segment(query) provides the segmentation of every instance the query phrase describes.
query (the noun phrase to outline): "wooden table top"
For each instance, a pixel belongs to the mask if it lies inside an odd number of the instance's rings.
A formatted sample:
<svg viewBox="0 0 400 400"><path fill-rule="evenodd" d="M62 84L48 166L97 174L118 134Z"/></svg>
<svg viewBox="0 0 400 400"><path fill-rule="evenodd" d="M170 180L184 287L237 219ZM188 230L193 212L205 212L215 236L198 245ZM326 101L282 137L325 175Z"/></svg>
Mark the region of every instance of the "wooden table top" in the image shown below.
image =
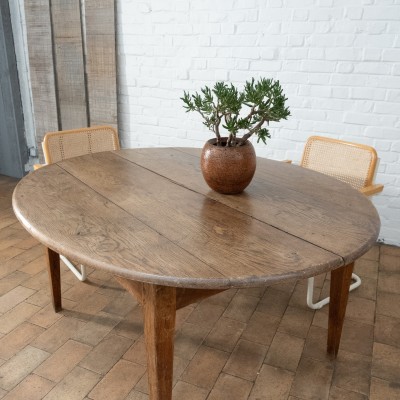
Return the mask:
<svg viewBox="0 0 400 400"><path fill-rule="evenodd" d="M13 197L13 207L18 218L34 237L50 248L83 264L95 267L132 280L169 286L193 288L220 288L257 286L292 279L309 277L350 263L362 255L377 241L380 225L379 216L369 200L348 185L330 177L287 163L258 158L255 176L249 187L241 195L222 195L210 190L203 179L199 163L200 149L176 148L133 149L87 155L44 167L23 178L16 188Z"/></svg>

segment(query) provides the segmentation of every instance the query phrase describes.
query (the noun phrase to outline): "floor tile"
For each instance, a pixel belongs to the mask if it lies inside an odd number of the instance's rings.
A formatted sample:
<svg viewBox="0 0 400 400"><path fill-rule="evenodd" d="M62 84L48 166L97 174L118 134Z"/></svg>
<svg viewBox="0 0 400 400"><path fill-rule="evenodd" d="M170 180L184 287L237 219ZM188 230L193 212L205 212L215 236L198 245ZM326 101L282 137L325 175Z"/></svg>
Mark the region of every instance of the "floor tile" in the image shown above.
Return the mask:
<svg viewBox="0 0 400 400"><path fill-rule="evenodd" d="M27 376L24 380L11 391L9 393L4 399L7 400L39 400L43 399L50 390L54 387L55 383L34 374L32 374Z"/></svg>
<svg viewBox="0 0 400 400"><path fill-rule="evenodd" d="M85 326L85 323L73 318L63 317L35 339L31 344L36 347L51 353L55 352L55 351L70 339L74 337L77 331L78 331Z"/></svg>
<svg viewBox="0 0 400 400"><path fill-rule="evenodd" d="M400 269L396 272L387 272L381 271L379 275L378 284L378 291L392 293L396 294L400 294Z"/></svg>
<svg viewBox="0 0 400 400"><path fill-rule="evenodd" d="M205 345L224 351L232 351L236 345L236 344L245 328L246 324L242 322L222 317L214 326L210 333L205 341Z"/></svg>
<svg viewBox="0 0 400 400"><path fill-rule="evenodd" d="M374 326L356 321L347 318L344 323L341 341L340 345L340 349L343 350L368 356L372 354L373 343L374 337Z"/></svg>
<svg viewBox="0 0 400 400"><path fill-rule="evenodd" d="M350 293L346 311L346 318L347 318L366 324L374 325L375 309L375 301L371 300L354 296Z"/></svg>
<svg viewBox="0 0 400 400"><path fill-rule="evenodd" d="M34 324L40 326L44 328L48 328L61 318L63 317L62 313L58 313L54 312L54 309L52 304L48 304L48 305L41 309L41 310L31 317L29 321Z"/></svg>
<svg viewBox="0 0 400 400"><path fill-rule="evenodd" d="M129 361L146 366L147 364L147 358L145 342L141 340L136 340L133 345L124 353L123 358Z"/></svg>
<svg viewBox="0 0 400 400"><path fill-rule="evenodd" d="M280 332L277 332L270 346L264 362L269 365L280 368L290 371L296 371L299 362L303 351L304 343L304 339L303 339Z"/></svg>
<svg viewBox="0 0 400 400"><path fill-rule="evenodd" d="M35 291L31 289L22 286L18 286L13 289L0 297L0 312L5 313L13 308L35 293Z"/></svg>
<svg viewBox="0 0 400 400"><path fill-rule="evenodd" d="M369 392L370 381L371 361L371 357L340 350L335 366L335 371L333 381L333 385L343 389L360 393L367 396Z"/></svg>
<svg viewBox="0 0 400 400"><path fill-rule="evenodd" d="M249 397L249 400L287 400L294 377L294 373L286 370L268 365L263 365Z"/></svg>
<svg viewBox="0 0 400 400"><path fill-rule="evenodd" d="M189 399L194 400L205 400L209 392L207 389L201 388L183 381L179 381L173 389L173 398L177 400L185 400Z"/></svg>
<svg viewBox="0 0 400 400"><path fill-rule="evenodd" d="M290 395L304 399L315 399L324 400L329 398L329 393L333 372L333 366L330 362L317 360L309 358L303 357L300 361L291 389Z"/></svg>
<svg viewBox="0 0 400 400"><path fill-rule="evenodd" d="M384 272L392 272L396 273L399 271L400 267L400 257L399 255L387 254L385 252L381 255L380 260L380 270Z"/></svg>
<svg viewBox="0 0 400 400"><path fill-rule="evenodd" d="M208 327L212 327L220 317L225 310L225 308L221 306L217 306L206 302L201 302L190 315L186 322L197 325L207 326Z"/></svg>
<svg viewBox="0 0 400 400"><path fill-rule="evenodd" d="M55 352L37 368L34 370L35 374L54 382L59 382L89 353L93 348L89 346L72 340L69 340Z"/></svg>
<svg viewBox="0 0 400 400"><path fill-rule="evenodd" d="M374 343L373 355L372 364L372 376L386 380L396 382L400 382L400 348L384 344L378 343Z"/></svg>
<svg viewBox="0 0 400 400"><path fill-rule="evenodd" d="M59 400L63 399L74 400L82 400L90 391L97 383L101 378L101 376L78 366L77 366L60 382L44 397L44 400Z"/></svg>
<svg viewBox="0 0 400 400"><path fill-rule="evenodd" d="M234 296L234 297L226 309L223 315L224 317L237 320L245 323L249 320L253 313L259 301L258 297L251 296L247 296L239 293Z"/></svg>
<svg viewBox="0 0 400 400"><path fill-rule="evenodd" d="M372 278L366 277L362 277L362 284L357 288L352 291L353 296L358 297L360 297L374 301L376 301L377 281L377 280Z"/></svg>
<svg viewBox="0 0 400 400"><path fill-rule="evenodd" d="M227 362L223 370L225 373L251 381L254 381L265 357L268 348L262 345L244 340L240 340Z"/></svg>
<svg viewBox="0 0 400 400"><path fill-rule="evenodd" d="M379 259L380 253L380 247L379 245L375 245L367 251L362 257L362 259L375 260L375 261Z"/></svg>
<svg viewBox="0 0 400 400"><path fill-rule="evenodd" d="M124 317L138 304L136 300L127 292L126 295L112 299L106 305L102 310L107 313L114 314Z"/></svg>
<svg viewBox="0 0 400 400"><path fill-rule="evenodd" d="M362 278L367 277L371 279L377 280L378 276L379 262L375 260L372 260L360 259L355 262L354 272Z"/></svg>
<svg viewBox="0 0 400 400"><path fill-rule="evenodd" d="M121 323L121 317L115 315L102 312L99 312L88 322L78 330L76 332L73 336L74 339L83 343L94 346L98 344L120 321Z"/></svg>
<svg viewBox="0 0 400 400"><path fill-rule="evenodd" d="M210 328L207 326L202 326L196 325L189 323L184 323L182 327L175 337L175 346L174 351L175 355L188 360L192 359L200 346L210 331Z"/></svg>
<svg viewBox="0 0 400 400"><path fill-rule="evenodd" d="M202 301L209 304L213 304L225 308L228 306L232 299L238 291L238 289L229 289L212 296Z"/></svg>
<svg viewBox="0 0 400 400"><path fill-rule="evenodd" d="M279 332L283 332L288 334L302 338L306 337L312 321L314 315L312 311L297 307L293 307L289 306L284 314L278 329Z"/></svg>
<svg viewBox="0 0 400 400"><path fill-rule="evenodd" d="M275 316L280 317L284 314L288 305L292 293L275 289L272 287L268 287L264 295L258 304L256 310L263 313Z"/></svg>
<svg viewBox="0 0 400 400"><path fill-rule="evenodd" d="M47 358L48 358L50 354L44 351L28 345L4 364L0 366L0 388L8 391L12 389L34 370L38 366Z"/></svg>
<svg viewBox="0 0 400 400"><path fill-rule="evenodd" d="M174 356L173 367L173 386L179 381L182 374L186 368L189 362L190 361L176 356ZM135 389L139 391L147 394L149 393L148 382L148 377L147 370L146 372L139 381L135 387Z"/></svg>
<svg viewBox="0 0 400 400"><path fill-rule="evenodd" d="M400 399L400 382L391 382L387 381L377 378L372 377L371 383L370 394L370 400L396 400Z"/></svg>
<svg viewBox="0 0 400 400"><path fill-rule="evenodd" d="M29 275L23 272L19 271L15 271L7 275L0 280L0 296L2 296L18 286L22 283L27 279L29 278Z"/></svg>
<svg viewBox="0 0 400 400"><path fill-rule="evenodd" d="M229 353L205 346L201 346L189 364L181 379L196 386L211 390L217 379L221 371L224 367L229 357Z"/></svg>
<svg viewBox="0 0 400 400"><path fill-rule="evenodd" d="M144 331L142 306L136 305L126 316L125 318L117 314L107 314L115 317L115 319L119 318L120 320L111 331L112 334L116 334L130 339L135 340L142 336Z"/></svg>
<svg viewBox="0 0 400 400"><path fill-rule="evenodd" d="M216 383L207 400L235 399L236 400L246 400L252 388L253 384L246 380L233 376L222 373L219 377Z"/></svg>
<svg viewBox="0 0 400 400"><path fill-rule="evenodd" d="M375 324L375 341L381 343L389 345L400 348L400 319L398 318L389 317L384 315L377 314Z"/></svg>
<svg viewBox="0 0 400 400"><path fill-rule="evenodd" d="M148 394L143 393L135 390L132 390L126 398L125 400L149 400L149 398Z"/></svg>
<svg viewBox="0 0 400 400"><path fill-rule="evenodd" d="M400 307L397 305L400 304L400 294L391 293L385 292L378 292L377 297L377 314L379 314L400 319Z"/></svg>
<svg viewBox="0 0 400 400"><path fill-rule="evenodd" d="M306 357L315 359L323 361L328 361L329 357L326 351L327 335L327 329L315 325L311 325L309 332L305 341L304 351L303 351L302 355Z"/></svg>
<svg viewBox="0 0 400 400"><path fill-rule="evenodd" d="M115 335L109 335L102 340L96 347L89 349L93 350L80 362L80 366L93 371L99 374L106 374L110 369L122 356L128 349L132 343L130 339Z"/></svg>
<svg viewBox="0 0 400 400"><path fill-rule="evenodd" d="M94 400L107 400L111 399L116 400L124 399L129 393L145 372L145 367L125 360L120 360L105 376L93 390L89 393L89 397Z"/></svg>
<svg viewBox="0 0 400 400"><path fill-rule="evenodd" d="M247 340L255 342L264 345L269 346L276 332L280 322L280 318L272 315L265 314L255 311L248 322L240 338Z"/></svg>
<svg viewBox="0 0 400 400"><path fill-rule="evenodd" d="M369 398L368 396L363 394L347 390L334 386L332 386L330 392L329 400L368 400Z"/></svg>
<svg viewBox="0 0 400 400"><path fill-rule="evenodd" d="M27 345L44 331L44 329L36 325L26 322L24 322L19 325L12 331L0 339L0 357L6 360L10 358L19 351L23 349Z"/></svg>

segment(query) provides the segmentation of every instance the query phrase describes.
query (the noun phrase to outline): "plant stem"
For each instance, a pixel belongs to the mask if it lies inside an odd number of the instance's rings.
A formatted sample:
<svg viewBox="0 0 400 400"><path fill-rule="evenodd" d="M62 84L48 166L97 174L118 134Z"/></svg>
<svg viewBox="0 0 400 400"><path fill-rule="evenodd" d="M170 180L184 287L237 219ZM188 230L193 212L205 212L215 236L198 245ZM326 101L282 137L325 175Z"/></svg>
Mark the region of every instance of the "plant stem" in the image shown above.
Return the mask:
<svg viewBox="0 0 400 400"><path fill-rule="evenodd" d="M261 128L264 123L264 122L268 121L265 119L261 119L255 127L247 132L239 141L239 146L244 145L244 144L246 141L248 139Z"/></svg>
<svg viewBox="0 0 400 400"><path fill-rule="evenodd" d="M256 105L254 105L251 109L250 113L249 113L245 119L247 119L247 120L251 118L255 113L256 115L257 110L256 112Z"/></svg>
<svg viewBox="0 0 400 400"><path fill-rule="evenodd" d="M214 132L216 134L217 140L217 146L220 146L221 144L221 136L219 130L220 120L221 122L220 117L217 117L216 122L214 126L215 129Z"/></svg>

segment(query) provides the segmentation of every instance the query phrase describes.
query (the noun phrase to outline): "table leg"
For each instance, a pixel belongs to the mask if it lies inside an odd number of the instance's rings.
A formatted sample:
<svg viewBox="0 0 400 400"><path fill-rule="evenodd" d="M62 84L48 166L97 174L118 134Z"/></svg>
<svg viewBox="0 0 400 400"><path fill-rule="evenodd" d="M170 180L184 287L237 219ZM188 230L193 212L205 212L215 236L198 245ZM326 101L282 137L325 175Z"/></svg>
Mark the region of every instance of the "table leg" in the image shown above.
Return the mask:
<svg viewBox="0 0 400 400"><path fill-rule="evenodd" d="M341 336L345 313L349 294L349 290L354 263L350 264L331 271L330 295L329 312L327 352L332 358L336 358L338 352Z"/></svg>
<svg viewBox="0 0 400 400"><path fill-rule="evenodd" d="M61 298L61 290L60 267L60 257L58 253L46 247L46 255L47 265L50 281L50 288L52 299L53 307L56 313L62 310Z"/></svg>
<svg viewBox="0 0 400 400"><path fill-rule="evenodd" d="M146 347L147 349L148 374L148 379L150 395L150 400L172 400L172 394L173 362L176 307L176 288L149 284L143 284L143 293L144 325Z"/></svg>

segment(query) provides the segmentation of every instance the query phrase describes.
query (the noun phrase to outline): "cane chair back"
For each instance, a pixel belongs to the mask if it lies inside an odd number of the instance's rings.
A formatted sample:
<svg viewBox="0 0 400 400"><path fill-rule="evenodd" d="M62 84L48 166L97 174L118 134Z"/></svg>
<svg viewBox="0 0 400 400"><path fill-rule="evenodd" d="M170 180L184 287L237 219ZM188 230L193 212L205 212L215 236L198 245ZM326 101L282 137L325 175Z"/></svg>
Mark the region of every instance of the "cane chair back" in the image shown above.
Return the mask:
<svg viewBox="0 0 400 400"><path fill-rule="evenodd" d="M120 149L117 131L110 126L95 126L97 127L84 128L46 133L42 145L46 164L50 164L70 158L98 152L116 150ZM86 267L82 264L80 268L60 253L60 257L65 264L75 275L81 281L85 281L87 277ZM43 165L34 165L35 170Z"/></svg>
<svg viewBox="0 0 400 400"><path fill-rule="evenodd" d="M371 185L374 177L377 164L377 154L375 149L369 146L333 139L317 136L312 136L307 140L300 166L317 171L336 178L349 184L354 188L359 190Z"/></svg>
<svg viewBox="0 0 400 400"><path fill-rule="evenodd" d="M115 129L109 126L96 126L94 127L46 133L42 145L46 164L57 162L70 158L97 152L116 150L120 149L118 135Z"/></svg>
<svg viewBox="0 0 400 400"><path fill-rule="evenodd" d="M317 136L312 136L307 140L300 165L304 167L330 176L347 183L367 196L381 192L383 189L383 184L373 184L376 169L378 160L376 150L370 146ZM307 297L307 304L310 309L319 309L330 302L330 298L327 297L315 303L313 302L314 282L314 277L308 278ZM349 290L351 291L360 286L361 280L359 276L353 273L352 278L355 282L351 284Z"/></svg>

